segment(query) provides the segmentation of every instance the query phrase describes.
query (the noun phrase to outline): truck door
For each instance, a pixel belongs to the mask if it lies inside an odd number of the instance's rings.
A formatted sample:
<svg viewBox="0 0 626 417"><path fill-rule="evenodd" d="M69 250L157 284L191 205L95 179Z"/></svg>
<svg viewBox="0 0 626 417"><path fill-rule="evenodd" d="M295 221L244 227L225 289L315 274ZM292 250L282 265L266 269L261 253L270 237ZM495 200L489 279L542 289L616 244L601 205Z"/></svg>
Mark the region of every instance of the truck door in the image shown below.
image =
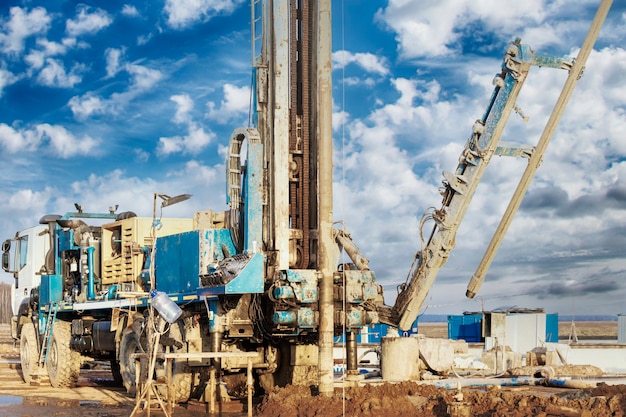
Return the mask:
<svg viewBox="0 0 626 417"><path fill-rule="evenodd" d="M27 302L33 288L39 286L41 279L39 273L45 261L45 255L50 245L46 226L38 226L18 233L15 238L8 240L3 243L2 266L5 271L14 275L15 282L12 288L11 298L13 314L18 316L21 303Z"/></svg>

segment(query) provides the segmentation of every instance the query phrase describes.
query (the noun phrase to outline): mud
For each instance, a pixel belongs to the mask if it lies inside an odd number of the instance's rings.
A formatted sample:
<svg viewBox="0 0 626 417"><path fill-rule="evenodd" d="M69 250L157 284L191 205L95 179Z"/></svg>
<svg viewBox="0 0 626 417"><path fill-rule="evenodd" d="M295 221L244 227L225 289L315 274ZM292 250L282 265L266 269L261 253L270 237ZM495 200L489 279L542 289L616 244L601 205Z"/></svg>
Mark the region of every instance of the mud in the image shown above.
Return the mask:
<svg viewBox="0 0 626 417"><path fill-rule="evenodd" d="M626 415L626 385L611 386L601 383L597 388L582 390L567 390L542 387L526 387L508 388L492 387L485 389L446 390L411 382L394 383L336 390L332 397L324 397L312 394L310 389L303 387L289 387L273 390L257 408L255 416L279 417L388 416L406 417L413 416L489 417L556 416L598 417Z"/></svg>

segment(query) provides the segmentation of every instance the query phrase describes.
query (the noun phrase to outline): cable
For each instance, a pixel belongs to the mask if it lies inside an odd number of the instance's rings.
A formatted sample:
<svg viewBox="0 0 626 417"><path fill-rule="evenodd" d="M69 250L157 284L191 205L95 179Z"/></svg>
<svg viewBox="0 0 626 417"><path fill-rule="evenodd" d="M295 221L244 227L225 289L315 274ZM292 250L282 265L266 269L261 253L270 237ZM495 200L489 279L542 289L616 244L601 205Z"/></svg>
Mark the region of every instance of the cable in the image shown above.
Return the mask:
<svg viewBox="0 0 626 417"><path fill-rule="evenodd" d="M345 102L345 17L344 0L341 1L341 33L342 57L342 84L341 88L342 100L342 114L345 114L346 103ZM342 121L341 130L341 156L342 160L341 164L342 184L345 188L346 177L345 179L345 121ZM342 385L342 415L346 416L346 404L345 381ZM344 344L347 344L346 320L344 318L343 323ZM342 216L345 216L345 193L342 193L342 198L341 202L342 206ZM345 270L342 274L342 281L344 293L346 289L346 277ZM346 353L346 362L343 368L342 377L345 380L347 369L347 350ZM346 312L346 299L345 295L342 299L342 308L345 315ZM345 253L341 256L345 259ZM341 226L346 230L345 229L345 225Z"/></svg>

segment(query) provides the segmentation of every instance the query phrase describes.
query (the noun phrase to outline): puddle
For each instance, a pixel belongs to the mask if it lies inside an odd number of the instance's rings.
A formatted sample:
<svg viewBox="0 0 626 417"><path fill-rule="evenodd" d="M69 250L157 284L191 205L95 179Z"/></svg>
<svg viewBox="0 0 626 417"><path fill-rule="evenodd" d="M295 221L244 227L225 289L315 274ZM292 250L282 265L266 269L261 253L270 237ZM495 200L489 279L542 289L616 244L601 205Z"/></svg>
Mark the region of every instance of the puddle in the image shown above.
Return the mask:
<svg viewBox="0 0 626 417"><path fill-rule="evenodd" d="M0 398L0 406L13 405L23 404L22 403L22 397L9 395L1 395Z"/></svg>

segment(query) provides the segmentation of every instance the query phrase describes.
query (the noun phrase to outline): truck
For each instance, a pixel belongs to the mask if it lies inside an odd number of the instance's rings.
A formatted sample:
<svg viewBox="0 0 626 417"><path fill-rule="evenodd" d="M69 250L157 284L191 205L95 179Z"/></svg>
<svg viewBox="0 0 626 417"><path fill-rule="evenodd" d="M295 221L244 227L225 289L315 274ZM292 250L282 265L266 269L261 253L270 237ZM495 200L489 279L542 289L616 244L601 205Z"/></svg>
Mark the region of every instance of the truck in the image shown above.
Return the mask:
<svg viewBox="0 0 626 417"><path fill-rule="evenodd" d="M210 371L216 371L227 390L236 390L245 380L248 354L253 353L252 367L259 386L265 390L291 383L318 387L321 393L333 393L333 338L345 333L348 371L356 370L356 334L371 324L382 323L407 331L414 322L437 275L455 245L455 236L492 156L527 158L528 168L501 223L479 272L473 276L467 295L473 297L537 167L598 33L591 30L576 60L536 54L518 38L508 45L485 112L473 125L455 171L443 173L441 208L426 210L419 225L422 245L392 307L385 304L383 290L348 230L332 219L332 130L330 1L281 2L252 0L253 124L232 131L226 165L227 211L205 210L185 219L157 216L157 210L191 197L154 193L153 217L139 217L130 211L118 213L116 205L101 213L85 211L82 205L62 215L44 215L36 226L16 233L2 244L2 270L13 274L11 333L19 343L23 378L27 383L47 378L53 387L70 387L76 382L82 361L93 359L110 361L114 378L131 392L136 389L136 354L162 351L182 353L173 362L170 380L175 400L183 403L205 389ZM517 111L516 100L532 65L569 71L566 87L537 146L519 145L499 141L511 113ZM174 319L164 320L154 306L159 296L181 308ZM606 0L599 10L593 26L599 30L608 8ZM204 352L230 353L221 358L184 355ZM157 361L154 374L164 376L166 371ZM151 342L150 334L159 334L158 342ZM339 262L344 251L350 262Z"/></svg>

